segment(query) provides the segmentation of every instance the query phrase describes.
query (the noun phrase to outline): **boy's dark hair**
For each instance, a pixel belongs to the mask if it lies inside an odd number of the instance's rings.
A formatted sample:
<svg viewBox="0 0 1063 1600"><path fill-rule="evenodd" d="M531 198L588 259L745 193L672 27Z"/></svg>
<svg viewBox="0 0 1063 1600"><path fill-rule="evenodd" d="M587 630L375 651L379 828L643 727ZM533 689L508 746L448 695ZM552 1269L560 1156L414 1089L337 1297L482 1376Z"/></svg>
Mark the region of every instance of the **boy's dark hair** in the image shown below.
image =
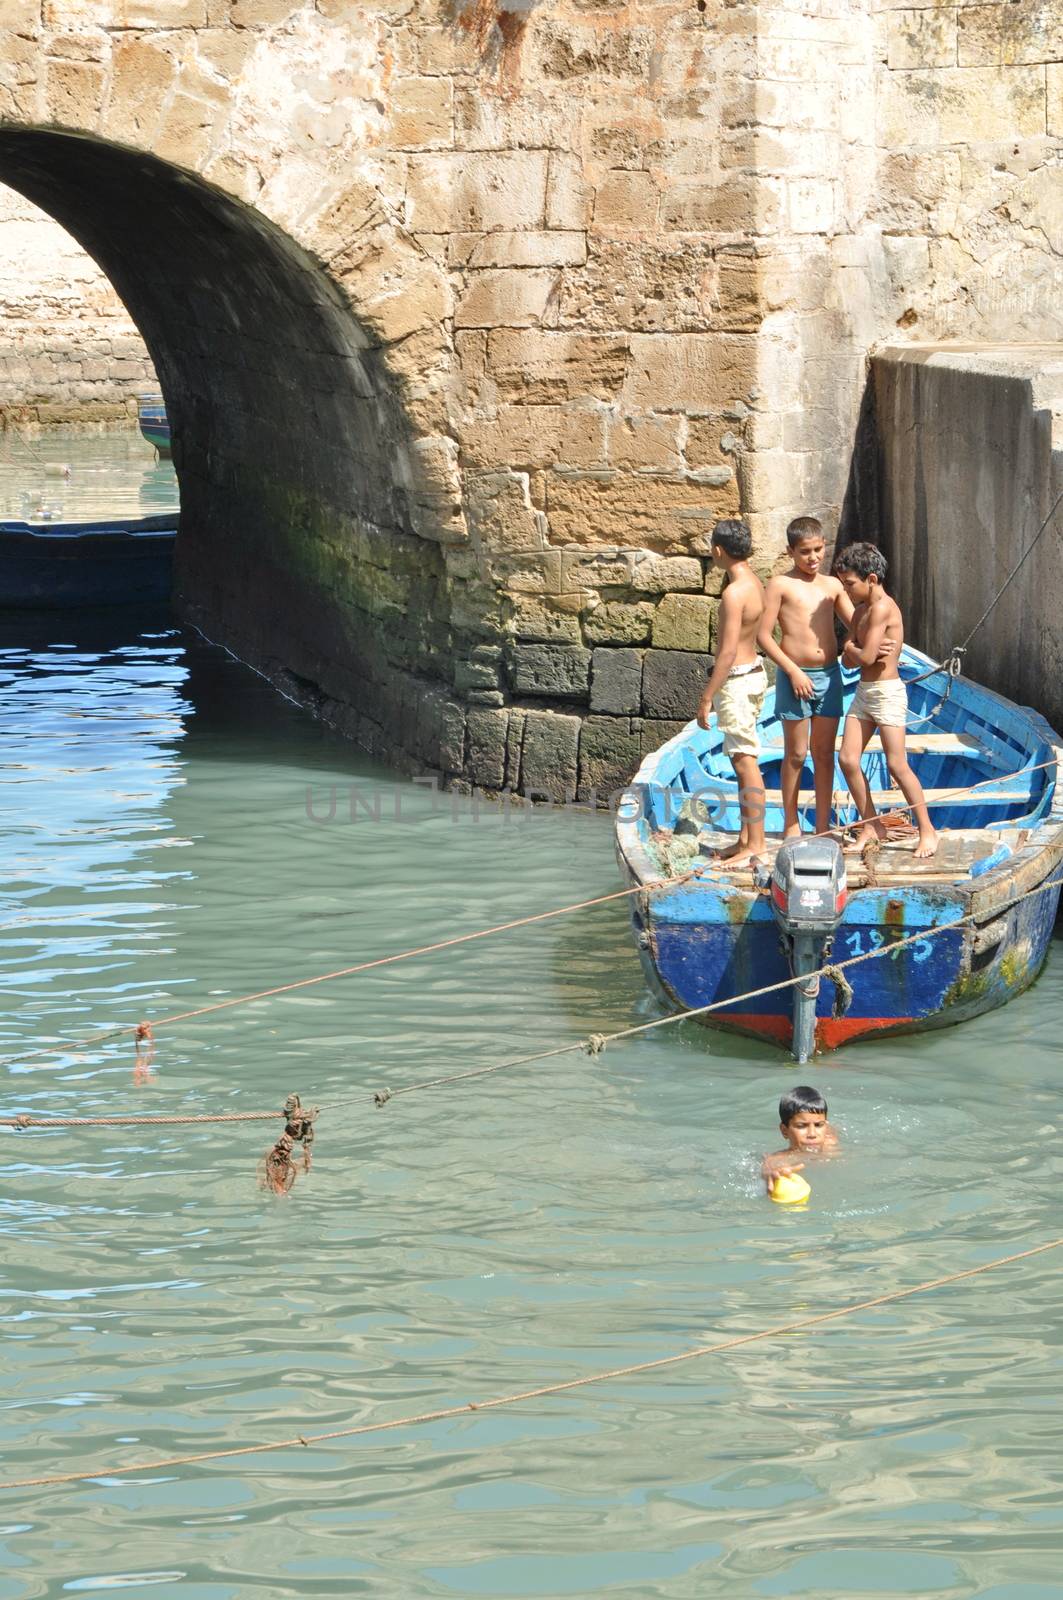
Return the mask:
<svg viewBox="0 0 1063 1600"><path fill-rule="evenodd" d="M784 1093L779 1102L779 1111L780 1123L787 1127L795 1115L802 1111L809 1111L827 1116L827 1104L821 1093L811 1086L799 1085Z"/></svg>
<svg viewBox="0 0 1063 1600"><path fill-rule="evenodd" d="M752 552L753 544L751 531L745 522L737 519L725 519L716 522L711 535L712 544L721 548L727 555L736 560L747 559Z"/></svg>
<svg viewBox="0 0 1063 1600"><path fill-rule="evenodd" d="M843 549L835 560L834 567L835 575L844 571L850 571L862 579L866 579L873 575L882 583L886 580L887 562L881 551L875 545L865 542L851 543Z"/></svg>
<svg viewBox="0 0 1063 1600"><path fill-rule="evenodd" d="M817 518L809 516L802 516L792 520L788 525L786 531L787 546L792 549L805 540L823 538L823 532L822 525Z"/></svg>

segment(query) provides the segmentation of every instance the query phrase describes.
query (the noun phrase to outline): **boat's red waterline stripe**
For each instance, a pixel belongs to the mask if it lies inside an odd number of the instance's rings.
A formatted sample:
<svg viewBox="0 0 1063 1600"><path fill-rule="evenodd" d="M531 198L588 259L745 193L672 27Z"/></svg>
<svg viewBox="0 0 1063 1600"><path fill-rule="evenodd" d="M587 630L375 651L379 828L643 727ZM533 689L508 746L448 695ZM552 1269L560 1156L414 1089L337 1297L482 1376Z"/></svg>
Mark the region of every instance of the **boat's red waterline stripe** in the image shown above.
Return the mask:
<svg viewBox="0 0 1063 1600"><path fill-rule="evenodd" d="M863 1035L889 1029L910 1026L918 1020L914 1017L900 1015L888 1017L870 1017L816 1018L816 1043L830 1049L834 1049ZM718 1023L757 1037L762 1037L784 1046L790 1045L792 1034L792 1019L786 1015L728 1012L715 1017Z"/></svg>

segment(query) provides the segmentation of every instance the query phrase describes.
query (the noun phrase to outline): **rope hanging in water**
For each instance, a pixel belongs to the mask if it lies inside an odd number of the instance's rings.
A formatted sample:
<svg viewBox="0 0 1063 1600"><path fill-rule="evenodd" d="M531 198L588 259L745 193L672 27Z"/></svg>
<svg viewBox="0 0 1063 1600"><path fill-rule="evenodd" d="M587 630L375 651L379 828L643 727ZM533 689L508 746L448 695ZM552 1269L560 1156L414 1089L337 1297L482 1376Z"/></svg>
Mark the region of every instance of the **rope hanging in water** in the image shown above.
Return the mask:
<svg viewBox="0 0 1063 1600"><path fill-rule="evenodd" d="M317 1107L303 1108L298 1094L293 1093L285 1100L284 1111L286 1122L284 1130L272 1148L263 1155L260 1170L260 1185L278 1194L286 1194L291 1190L297 1175L297 1168L291 1156L295 1143L302 1143L302 1170L306 1173L310 1171L315 1130L314 1125L320 1113Z"/></svg>

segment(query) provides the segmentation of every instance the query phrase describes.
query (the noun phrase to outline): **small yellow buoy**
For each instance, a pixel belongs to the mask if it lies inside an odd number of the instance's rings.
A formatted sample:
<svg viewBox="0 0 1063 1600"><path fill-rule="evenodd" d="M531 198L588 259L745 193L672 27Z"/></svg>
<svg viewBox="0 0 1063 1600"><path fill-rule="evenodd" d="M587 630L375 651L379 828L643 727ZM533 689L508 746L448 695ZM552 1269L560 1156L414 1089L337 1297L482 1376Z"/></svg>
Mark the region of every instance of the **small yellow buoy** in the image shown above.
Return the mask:
<svg viewBox="0 0 1063 1600"><path fill-rule="evenodd" d="M769 1192L771 1200L783 1204L798 1204L807 1201L811 1193L810 1185L798 1174L781 1172L776 1174Z"/></svg>

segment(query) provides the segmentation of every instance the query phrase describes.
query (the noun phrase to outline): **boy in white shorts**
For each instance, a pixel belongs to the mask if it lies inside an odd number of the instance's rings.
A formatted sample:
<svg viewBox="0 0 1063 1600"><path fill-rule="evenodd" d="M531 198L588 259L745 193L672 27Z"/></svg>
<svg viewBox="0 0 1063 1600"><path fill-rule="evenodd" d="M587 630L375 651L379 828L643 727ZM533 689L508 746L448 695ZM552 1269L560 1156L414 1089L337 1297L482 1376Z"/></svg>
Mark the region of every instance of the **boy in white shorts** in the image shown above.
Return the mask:
<svg viewBox="0 0 1063 1600"><path fill-rule="evenodd" d="M933 857L937 848L937 835L931 824L922 787L908 762L905 746L907 718L907 691L897 668L903 640L903 621L899 606L882 588L887 567L880 550L868 543L854 543L842 550L833 568L854 607L847 640L841 653L844 665L861 668L861 680L846 717L839 762L865 827L857 834L857 846L884 835L884 826L877 818L868 781L862 769L862 754L877 728L892 781L902 790L918 827L917 858ZM880 660L883 643L896 646Z"/></svg>
<svg viewBox="0 0 1063 1600"><path fill-rule="evenodd" d="M759 763L760 745L757 726L768 687L764 665L757 652L757 634L764 608L764 589L749 565L753 538L746 523L729 518L716 522L712 536L713 564L725 571L729 580L721 598L714 667L699 703L696 721L707 730L714 712L723 737L723 749L735 771L740 807L740 831L733 845L718 852L716 859L726 863L729 869L757 865L765 848L765 790Z"/></svg>

